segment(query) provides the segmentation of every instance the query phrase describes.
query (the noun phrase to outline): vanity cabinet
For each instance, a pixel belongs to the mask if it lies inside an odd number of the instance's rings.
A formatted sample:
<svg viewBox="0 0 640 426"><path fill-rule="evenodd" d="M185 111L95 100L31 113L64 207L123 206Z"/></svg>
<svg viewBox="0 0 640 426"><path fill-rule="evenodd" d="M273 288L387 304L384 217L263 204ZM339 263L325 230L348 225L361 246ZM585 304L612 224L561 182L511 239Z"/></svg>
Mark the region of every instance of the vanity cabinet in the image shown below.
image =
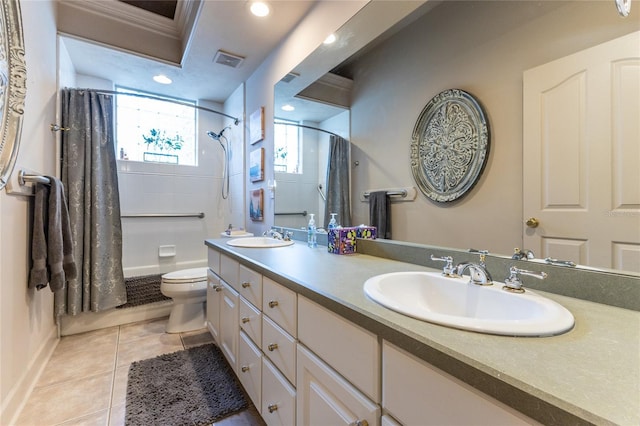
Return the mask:
<svg viewBox="0 0 640 426"><path fill-rule="evenodd" d="M402 425L481 424L538 425L535 421L434 367L338 314L221 253L213 262L219 264L219 276L211 270L208 276L208 326L246 391L268 425L368 425L397 426Z"/></svg>
<svg viewBox="0 0 640 426"><path fill-rule="evenodd" d="M410 425L417 424L426 426L447 424L500 425L540 425L536 421L522 414L401 349L383 340L382 348L383 394L383 406L386 412L402 424ZM386 419L393 425L392 419Z"/></svg>

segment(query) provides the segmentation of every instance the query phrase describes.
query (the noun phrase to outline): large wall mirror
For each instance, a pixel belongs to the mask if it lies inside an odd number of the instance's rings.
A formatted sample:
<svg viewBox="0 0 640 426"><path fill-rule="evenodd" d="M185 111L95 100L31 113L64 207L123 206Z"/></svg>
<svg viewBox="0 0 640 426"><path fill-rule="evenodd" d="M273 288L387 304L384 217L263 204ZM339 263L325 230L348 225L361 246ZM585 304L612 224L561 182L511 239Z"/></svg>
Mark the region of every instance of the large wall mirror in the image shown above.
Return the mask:
<svg viewBox="0 0 640 426"><path fill-rule="evenodd" d="M330 84L343 94L350 90L350 81L330 74L302 90L295 82L296 74L291 73L274 87L274 177L276 182L274 224L281 227L298 228L305 227L309 220L309 214L314 214L317 226L326 228L325 218L328 205L327 194L335 192L334 182L328 182L330 138L338 136L348 141L350 119L347 105L340 105L342 96L332 100L324 99L314 99L310 89L319 85ZM349 185L348 174L342 174L343 180L336 185ZM342 207L350 212L350 204Z"/></svg>
<svg viewBox="0 0 640 426"><path fill-rule="evenodd" d="M586 180L576 184L576 188L596 184L604 188L607 197L616 191L625 197L620 208L607 201L597 206L595 214L623 224L616 243L622 242L619 256L609 251L610 264L589 260L595 252L609 250L612 240L594 239L590 233L602 230L597 226L587 228L583 237L570 239L567 252L546 252L553 243L531 247L529 235L544 230L547 224L543 218L538 228L527 228L527 219L532 215L526 205L532 189L524 175L531 159L525 148L527 121L523 90L525 74L530 70L638 31L640 26L637 16L620 17L614 2L461 1L457 2L427 2L408 11L380 34L372 35L356 49L333 60L326 60L327 47L322 46L292 71L304 77L312 69L317 77L330 72L353 80L350 120L352 209L353 223L362 223L368 220L368 204L360 200L359 194L370 189L414 186L409 165L411 132L421 109L435 95L444 89L457 88L472 92L486 108L493 131L490 157L482 178L465 199L447 206L438 206L420 195L415 201L393 204L394 239L444 247L488 249L492 255L511 258L514 248L531 249L535 254L531 270L547 256L564 260L574 260L578 265L637 276L640 271L640 201L637 188L639 166L634 165L615 178L624 186L615 187L591 172L599 168L598 163L578 163L583 158L602 159L574 140L574 148L550 150L563 155L549 159L554 164L572 164ZM367 15L367 10L380 2L370 2L343 27L353 38L378 25L378 16ZM637 158L638 136L636 124L625 127L625 138L632 140L612 149L625 151L623 166L631 158ZM625 92L637 90L640 60L631 58L623 72ZM623 116L613 112L614 104L597 102L601 117ZM564 144L572 133L566 132L550 138ZM583 258L573 259L572 243ZM591 111L595 105L589 102L580 107ZM577 108L567 108L563 110L564 117ZM566 202L562 201L557 209L568 209ZM582 241L595 240L588 249ZM280 105L275 105L275 116L279 116ZM283 83L276 85L276 99ZM640 36L634 42L640 51ZM277 215L274 224L284 223ZM276 198L275 212L281 211ZM411 2L398 1L394 6Z"/></svg>
<svg viewBox="0 0 640 426"><path fill-rule="evenodd" d="M20 5L18 0L3 1L0 5L0 135L0 189L4 188L10 177L13 170L18 153L21 133L22 119L26 94L26 67Z"/></svg>

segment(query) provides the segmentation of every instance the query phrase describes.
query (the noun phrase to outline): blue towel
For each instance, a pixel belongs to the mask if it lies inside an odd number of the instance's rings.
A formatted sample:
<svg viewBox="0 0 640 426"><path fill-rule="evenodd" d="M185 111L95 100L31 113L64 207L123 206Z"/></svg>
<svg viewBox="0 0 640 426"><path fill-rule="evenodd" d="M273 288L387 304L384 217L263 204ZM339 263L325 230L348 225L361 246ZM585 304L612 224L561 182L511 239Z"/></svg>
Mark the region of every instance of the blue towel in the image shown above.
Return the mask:
<svg viewBox="0 0 640 426"><path fill-rule="evenodd" d="M377 227L377 236L380 238L391 239L391 207L390 198L385 191L370 192L369 199L370 225Z"/></svg>

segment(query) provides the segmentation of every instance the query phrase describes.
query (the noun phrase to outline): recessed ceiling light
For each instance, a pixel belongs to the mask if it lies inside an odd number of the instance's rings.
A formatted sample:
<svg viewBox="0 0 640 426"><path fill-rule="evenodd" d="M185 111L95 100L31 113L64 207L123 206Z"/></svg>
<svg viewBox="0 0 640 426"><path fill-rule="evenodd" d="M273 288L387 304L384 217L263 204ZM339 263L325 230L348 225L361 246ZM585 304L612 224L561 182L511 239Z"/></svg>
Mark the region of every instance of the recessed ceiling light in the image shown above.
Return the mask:
<svg viewBox="0 0 640 426"><path fill-rule="evenodd" d="M295 107L289 104L286 104L282 106L281 109L285 111L294 111L295 109Z"/></svg>
<svg viewBox="0 0 640 426"><path fill-rule="evenodd" d="M172 80L168 77L167 76L162 74L158 74L158 75L153 76L153 80L161 84L171 84L172 82Z"/></svg>
<svg viewBox="0 0 640 426"><path fill-rule="evenodd" d="M331 34L322 42L325 44L331 44L335 42L336 41L336 37L335 34Z"/></svg>
<svg viewBox="0 0 640 426"><path fill-rule="evenodd" d="M265 2L260 1L256 1L251 4L250 9L252 14L259 17L264 17L270 14L270 9L269 5Z"/></svg>

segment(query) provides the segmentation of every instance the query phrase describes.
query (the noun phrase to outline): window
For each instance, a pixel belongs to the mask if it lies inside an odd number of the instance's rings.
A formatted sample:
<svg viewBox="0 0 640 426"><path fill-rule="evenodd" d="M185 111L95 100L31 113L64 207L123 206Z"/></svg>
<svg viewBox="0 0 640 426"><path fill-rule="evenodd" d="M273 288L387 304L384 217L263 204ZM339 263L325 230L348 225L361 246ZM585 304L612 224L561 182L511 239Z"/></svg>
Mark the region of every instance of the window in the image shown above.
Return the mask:
<svg viewBox="0 0 640 426"><path fill-rule="evenodd" d="M302 156L300 132L300 127L289 125L283 123L299 124L297 122L278 118L274 125L274 170L277 172L302 174Z"/></svg>
<svg viewBox="0 0 640 426"><path fill-rule="evenodd" d="M184 165L197 166L197 150L195 133L196 125L196 109L189 105L195 106L195 102L179 100L187 105L182 105L172 102L170 97L163 101L161 96L118 87L116 91L122 94L116 94L116 128L117 152L119 158L134 161L167 163ZM158 99L145 98L141 96L151 96ZM131 93L139 96L126 95L123 93Z"/></svg>

